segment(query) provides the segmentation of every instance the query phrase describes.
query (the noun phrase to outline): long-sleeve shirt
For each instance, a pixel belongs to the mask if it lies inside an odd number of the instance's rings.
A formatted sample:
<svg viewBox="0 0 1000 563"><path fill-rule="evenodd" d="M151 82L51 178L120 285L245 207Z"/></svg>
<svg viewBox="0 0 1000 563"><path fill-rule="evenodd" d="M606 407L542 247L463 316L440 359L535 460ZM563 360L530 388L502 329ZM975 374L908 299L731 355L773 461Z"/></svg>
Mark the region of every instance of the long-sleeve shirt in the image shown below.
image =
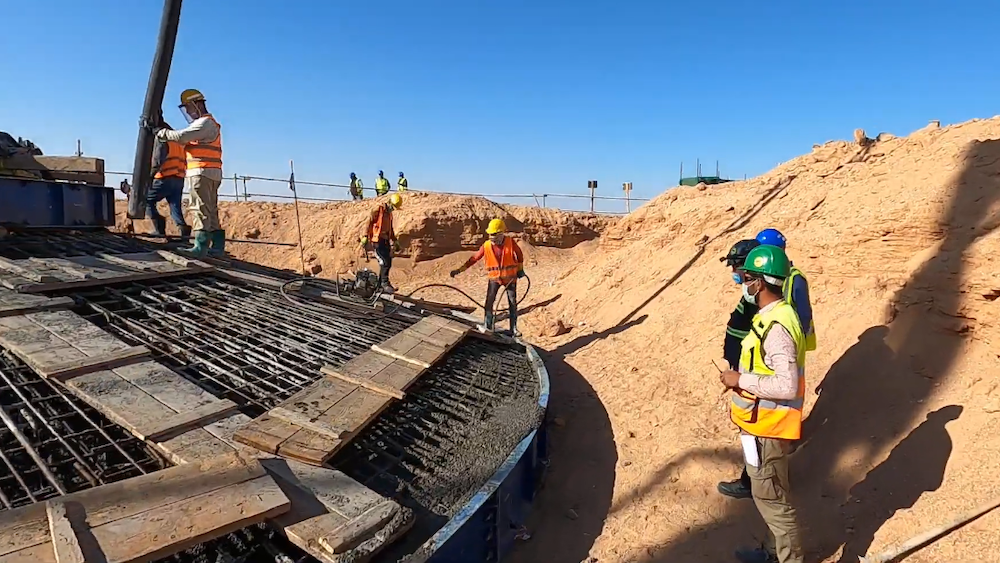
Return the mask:
<svg viewBox="0 0 1000 563"><path fill-rule="evenodd" d="M740 366L739 387L753 394L759 398L778 400L792 400L798 395L798 380L799 372L796 345L790 333L781 325L776 323L768 330L763 342L764 362L775 374L771 376L760 376L752 373ZM779 300L768 305L759 311L764 314L783 300Z"/></svg>
<svg viewBox="0 0 1000 563"><path fill-rule="evenodd" d="M737 369L742 351L741 342L749 333L751 329L753 316L760 310L756 304L750 303L741 297L739 302L731 314L725 333L723 357L728 363L731 369Z"/></svg>
<svg viewBox="0 0 1000 563"><path fill-rule="evenodd" d="M215 120L205 116L194 120L187 128L180 130L162 129L157 132L157 139L175 141L185 145L193 141L208 142L215 140L220 135L220 129ZM218 168L196 168L187 171L188 177L201 175L217 181L222 181L222 170Z"/></svg>

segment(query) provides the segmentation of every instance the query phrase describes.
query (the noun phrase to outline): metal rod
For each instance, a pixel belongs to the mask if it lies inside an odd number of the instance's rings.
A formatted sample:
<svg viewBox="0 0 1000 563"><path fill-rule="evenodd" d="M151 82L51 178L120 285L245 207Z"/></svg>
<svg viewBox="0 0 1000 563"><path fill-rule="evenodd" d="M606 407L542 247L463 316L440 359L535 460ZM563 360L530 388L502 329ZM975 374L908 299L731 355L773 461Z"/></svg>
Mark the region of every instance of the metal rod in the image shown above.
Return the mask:
<svg viewBox="0 0 1000 563"><path fill-rule="evenodd" d="M10 417L5 408L0 407L0 418L27 453L37 465L39 469L54 488L62 495L68 494L66 490L58 479L51 472L42 458L34 449L29 441L20 430L14 420Z"/></svg>
<svg viewBox="0 0 1000 563"><path fill-rule="evenodd" d="M290 177L288 182L294 197L295 213L298 238L298 244L300 251L300 257L301 271L302 275L306 275L304 256L304 251L302 243L302 234L299 211L297 191L295 187L294 170L294 165L292 160L289 161L290 171Z"/></svg>

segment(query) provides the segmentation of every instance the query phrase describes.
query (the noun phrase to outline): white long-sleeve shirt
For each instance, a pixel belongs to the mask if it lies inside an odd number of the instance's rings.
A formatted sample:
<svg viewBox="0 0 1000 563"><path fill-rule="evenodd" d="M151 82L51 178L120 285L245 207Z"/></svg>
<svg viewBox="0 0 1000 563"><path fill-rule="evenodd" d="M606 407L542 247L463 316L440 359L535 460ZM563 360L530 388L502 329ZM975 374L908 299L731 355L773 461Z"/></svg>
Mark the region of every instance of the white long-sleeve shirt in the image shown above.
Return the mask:
<svg viewBox="0 0 1000 563"><path fill-rule="evenodd" d="M220 128L214 119L204 116L193 121L187 128L180 130L161 129L157 133L157 138L163 140L174 141L184 144L194 141L207 142L215 140L220 135ZM203 176L219 181L223 178L222 170L217 168L188 169L186 177Z"/></svg>
<svg viewBox="0 0 1000 563"><path fill-rule="evenodd" d="M788 400L795 399L798 393L798 375L797 352L794 340L786 328L779 324L774 324L767 333L762 345L764 352L764 363L775 372L773 376L762 377L745 371L741 366L739 382L740 388L760 398L775 400ZM768 305L759 311L764 313L783 301L779 300Z"/></svg>

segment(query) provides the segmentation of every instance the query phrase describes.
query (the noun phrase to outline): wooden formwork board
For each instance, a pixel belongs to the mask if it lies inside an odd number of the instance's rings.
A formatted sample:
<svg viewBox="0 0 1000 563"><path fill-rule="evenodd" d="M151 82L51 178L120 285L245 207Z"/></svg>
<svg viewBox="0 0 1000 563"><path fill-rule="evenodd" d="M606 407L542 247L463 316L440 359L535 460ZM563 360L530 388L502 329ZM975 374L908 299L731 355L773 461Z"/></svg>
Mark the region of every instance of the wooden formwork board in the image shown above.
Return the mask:
<svg viewBox="0 0 1000 563"><path fill-rule="evenodd" d="M291 505L279 515L269 509L264 515L295 544L324 562L339 563L341 555L332 555L322 544L349 546L360 537L365 542L346 554L361 562L395 537L366 538L381 530L384 522L373 523L369 510L387 500L340 472L274 457L234 441L233 434L252 420L237 411L237 405L227 399L219 399L160 363L144 357L133 363L93 368L60 381L67 389L137 437L146 441L180 467L200 467L222 458L238 456L246 460L257 460L267 471L257 489L233 489L224 505L253 512L253 507L238 500L237 493L251 497L260 488L276 499L279 492ZM32 365L50 366L53 358L94 358L129 350L130 346L70 311L50 311L0 318L0 343ZM4 551L5 521L0 519L0 563L15 561L53 561L57 548L65 557L73 557L75 547L65 539L67 522L73 530L71 504L65 505L67 518L59 521L59 541L33 545L13 551ZM132 537L142 537L148 531L163 538L171 536L159 529L159 525L179 526L187 521L207 518L214 513L188 511L155 521L129 520ZM193 526L188 534L177 535L177 541L148 552L159 557L190 547L184 538L197 543L233 530L219 528L209 532ZM99 526L88 514L89 529L79 537L93 543L93 538L113 543L115 529ZM394 507L395 534L402 534L412 522L412 513L389 501ZM100 495L109 487L138 481L132 479L85 492L90 495ZM109 547L105 554L137 561L148 558L130 559ZM219 502L202 498L200 502L206 507Z"/></svg>
<svg viewBox="0 0 1000 563"><path fill-rule="evenodd" d="M166 251L123 254L104 254L66 258L31 258L19 260L0 258L0 285L24 293L35 293L165 277L199 273L212 270L212 266L200 261L188 259Z"/></svg>
<svg viewBox="0 0 1000 563"><path fill-rule="evenodd" d="M257 460L228 455L215 458L206 463L182 465L131 479L59 497L49 501L0 513L0 563L62 563L66 561L102 561L117 563L150 561L171 555L207 540L284 513L290 509L290 501Z"/></svg>
<svg viewBox="0 0 1000 563"><path fill-rule="evenodd" d="M238 430L234 440L265 452L315 465L322 465L371 422L394 400L405 398L405 390L431 366L455 346L466 334L467 328L459 323L433 317L422 320L336 369L326 365L322 370L324 377Z"/></svg>

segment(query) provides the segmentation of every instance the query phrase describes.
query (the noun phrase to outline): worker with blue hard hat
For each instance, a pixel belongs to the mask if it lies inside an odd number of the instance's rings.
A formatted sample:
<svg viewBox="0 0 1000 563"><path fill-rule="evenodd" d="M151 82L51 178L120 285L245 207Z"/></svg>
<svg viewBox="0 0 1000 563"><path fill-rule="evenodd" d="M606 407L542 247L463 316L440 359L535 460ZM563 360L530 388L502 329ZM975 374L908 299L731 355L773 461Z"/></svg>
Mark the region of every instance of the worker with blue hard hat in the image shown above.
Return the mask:
<svg viewBox="0 0 1000 563"><path fill-rule="evenodd" d="M381 170L378 171L378 176L375 183L375 188L377 196L383 196L389 193L390 187L389 181L384 177L384 172Z"/></svg>
<svg viewBox="0 0 1000 563"><path fill-rule="evenodd" d="M363 200L363 184L361 179L352 171L350 174L350 183L349 190L353 200Z"/></svg>
<svg viewBox="0 0 1000 563"><path fill-rule="evenodd" d="M802 271L797 268L790 261L790 270L782 285L783 299L792 306L798 317L806 338L805 345L806 352L816 350L816 338L812 310L809 295L808 281ZM724 495L739 499L752 498L750 480L745 467L740 479L718 483L718 491ZM787 244L787 239L780 231L774 228L768 228L759 232L754 239L758 245L763 246L767 245L777 247L785 251Z"/></svg>
<svg viewBox="0 0 1000 563"><path fill-rule="evenodd" d="M397 182L397 192L403 192L408 190L408 183L407 179L401 170L399 173L399 178Z"/></svg>

